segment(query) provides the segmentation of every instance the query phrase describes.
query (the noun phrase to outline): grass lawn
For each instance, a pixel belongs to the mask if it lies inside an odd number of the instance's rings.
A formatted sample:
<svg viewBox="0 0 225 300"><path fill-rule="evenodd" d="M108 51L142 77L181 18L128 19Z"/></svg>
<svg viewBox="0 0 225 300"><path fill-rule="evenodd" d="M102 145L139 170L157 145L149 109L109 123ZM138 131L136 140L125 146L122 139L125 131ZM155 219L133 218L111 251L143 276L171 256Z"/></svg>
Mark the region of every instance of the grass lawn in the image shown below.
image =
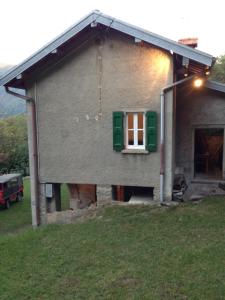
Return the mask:
<svg viewBox="0 0 225 300"><path fill-rule="evenodd" d="M30 184L29 179L24 179L24 198L22 202L17 202L11 203L11 205L10 209L6 210L5 211L4 207L0 207L0 236L1 234L10 233L14 233L25 229L31 227L31 217L30 194ZM69 194L66 185L63 185L61 190L62 204L62 209L64 210L69 208Z"/></svg>
<svg viewBox="0 0 225 300"><path fill-rule="evenodd" d="M175 208L131 207L112 207L99 212L98 216L94 219L80 223L68 225L52 225L33 230L27 227L30 221L28 198L28 191L24 202L13 205L9 211L0 210L0 249L1 253L0 264L0 300L23 299L138 299L225 299L225 198L209 198L197 204L185 204Z"/></svg>
<svg viewBox="0 0 225 300"><path fill-rule="evenodd" d="M24 183L24 200L20 202L16 202L12 203L10 209L7 210L2 207L0 209L0 235L2 234L16 232L28 227L31 227L31 217L30 196L30 189L29 180L25 178Z"/></svg>

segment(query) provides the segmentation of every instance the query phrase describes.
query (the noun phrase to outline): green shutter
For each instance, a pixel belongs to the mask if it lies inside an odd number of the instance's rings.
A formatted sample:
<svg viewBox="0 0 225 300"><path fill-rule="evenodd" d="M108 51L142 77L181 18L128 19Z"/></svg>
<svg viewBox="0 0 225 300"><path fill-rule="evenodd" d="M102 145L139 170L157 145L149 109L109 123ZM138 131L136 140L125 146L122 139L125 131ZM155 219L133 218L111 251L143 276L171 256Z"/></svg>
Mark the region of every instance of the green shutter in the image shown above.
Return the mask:
<svg viewBox="0 0 225 300"><path fill-rule="evenodd" d="M147 113L146 111L146 150L153 152L157 151L157 113L152 111L148 111Z"/></svg>
<svg viewBox="0 0 225 300"><path fill-rule="evenodd" d="M124 113L122 112L113 112L113 149L116 151L120 151L124 149L124 136L123 121Z"/></svg>

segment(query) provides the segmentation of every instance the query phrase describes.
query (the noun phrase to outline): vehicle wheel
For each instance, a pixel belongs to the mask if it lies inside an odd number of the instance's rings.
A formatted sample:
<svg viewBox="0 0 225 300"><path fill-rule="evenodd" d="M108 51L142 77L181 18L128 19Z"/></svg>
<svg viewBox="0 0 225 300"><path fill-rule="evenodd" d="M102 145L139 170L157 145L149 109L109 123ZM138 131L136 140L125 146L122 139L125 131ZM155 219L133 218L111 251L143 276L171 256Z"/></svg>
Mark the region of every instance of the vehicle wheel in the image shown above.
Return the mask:
<svg viewBox="0 0 225 300"><path fill-rule="evenodd" d="M17 200L17 202L21 202L23 199L22 193L18 193L17 196L16 202Z"/></svg>
<svg viewBox="0 0 225 300"><path fill-rule="evenodd" d="M5 203L5 208L8 209L10 208L10 200L8 198Z"/></svg>

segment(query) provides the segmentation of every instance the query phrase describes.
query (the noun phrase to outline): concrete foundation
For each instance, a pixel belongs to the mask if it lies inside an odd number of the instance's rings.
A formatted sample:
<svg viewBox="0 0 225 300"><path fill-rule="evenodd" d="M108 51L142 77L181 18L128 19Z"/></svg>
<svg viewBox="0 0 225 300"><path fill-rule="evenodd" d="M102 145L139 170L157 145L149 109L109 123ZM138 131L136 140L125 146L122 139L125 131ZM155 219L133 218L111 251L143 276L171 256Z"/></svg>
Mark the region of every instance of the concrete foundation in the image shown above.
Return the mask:
<svg viewBox="0 0 225 300"><path fill-rule="evenodd" d="M154 187L153 196L153 200L157 202L160 202L160 187ZM168 199L171 200L171 197Z"/></svg>
<svg viewBox="0 0 225 300"><path fill-rule="evenodd" d="M195 200L208 196L217 196L215 195L224 196L225 194L225 190L221 189L219 186L219 182L212 181L200 182L196 182L191 182L188 187L184 195L184 200L187 201L191 200ZM223 184L225 183L223 182L222 182Z"/></svg>
<svg viewBox="0 0 225 300"><path fill-rule="evenodd" d="M45 188L45 184L39 184L39 205L40 209L39 211L40 217L40 222L42 225L47 224L47 220L46 216L47 212L46 193Z"/></svg>
<svg viewBox="0 0 225 300"><path fill-rule="evenodd" d="M96 190L97 198L97 205L100 206L112 201L112 186L110 185L97 185L97 192Z"/></svg>
<svg viewBox="0 0 225 300"><path fill-rule="evenodd" d="M73 223L73 222L85 220L85 219L95 217L97 213L97 210L96 206L92 205L87 208L75 210L68 210L59 212L49 213L46 216L47 224L66 224Z"/></svg>

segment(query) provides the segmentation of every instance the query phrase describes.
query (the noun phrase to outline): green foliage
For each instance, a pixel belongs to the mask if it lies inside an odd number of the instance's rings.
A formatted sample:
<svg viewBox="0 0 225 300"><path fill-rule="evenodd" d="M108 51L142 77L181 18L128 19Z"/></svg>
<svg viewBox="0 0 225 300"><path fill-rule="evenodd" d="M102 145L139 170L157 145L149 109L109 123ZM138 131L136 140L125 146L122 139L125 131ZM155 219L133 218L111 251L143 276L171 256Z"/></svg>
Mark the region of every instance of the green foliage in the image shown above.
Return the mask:
<svg viewBox="0 0 225 300"><path fill-rule="evenodd" d="M222 55L218 57L216 62L212 70L210 78L212 80L218 81L224 83L225 83L225 55Z"/></svg>
<svg viewBox="0 0 225 300"><path fill-rule="evenodd" d="M26 115L20 115L18 116L0 120L0 151L1 157L3 157L0 161L0 171L8 170L6 172L18 171L22 171L25 175L28 169L29 163L28 156L27 133Z"/></svg>

